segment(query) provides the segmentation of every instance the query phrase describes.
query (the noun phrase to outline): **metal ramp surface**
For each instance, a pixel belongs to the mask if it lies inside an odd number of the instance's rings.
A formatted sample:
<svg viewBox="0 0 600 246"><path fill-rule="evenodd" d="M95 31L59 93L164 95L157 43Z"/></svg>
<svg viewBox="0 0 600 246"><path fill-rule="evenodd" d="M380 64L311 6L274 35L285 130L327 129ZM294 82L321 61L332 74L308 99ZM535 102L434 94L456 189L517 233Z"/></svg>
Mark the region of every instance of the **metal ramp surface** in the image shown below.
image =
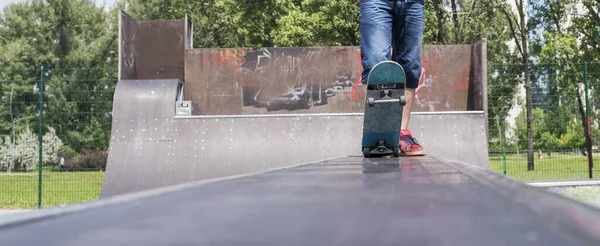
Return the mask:
<svg viewBox="0 0 600 246"><path fill-rule="evenodd" d="M181 186L117 196L81 205L77 209L59 208L37 211L37 215L17 215L0 226L0 237L3 245L65 245L245 245L444 245L545 245L599 245L600 218L596 209L505 178L483 168L427 156L428 157L366 159L359 157L338 158L253 174L208 181L199 181Z"/></svg>

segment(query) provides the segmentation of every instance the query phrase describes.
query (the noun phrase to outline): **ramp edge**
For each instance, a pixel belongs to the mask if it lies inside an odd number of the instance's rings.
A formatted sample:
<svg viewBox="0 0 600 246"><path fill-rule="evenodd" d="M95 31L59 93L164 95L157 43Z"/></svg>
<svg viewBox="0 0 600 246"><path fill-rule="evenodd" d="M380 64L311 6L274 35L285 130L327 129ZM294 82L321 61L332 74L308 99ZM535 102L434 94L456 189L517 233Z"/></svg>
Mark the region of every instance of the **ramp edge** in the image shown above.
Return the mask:
<svg viewBox="0 0 600 246"><path fill-rule="evenodd" d="M333 117L346 116L350 117L359 116L363 116L365 113L315 113L313 114L259 114L237 115L204 115L182 116L175 116L174 119L210 119L219 118L217 119L226 118L290 118L313 117ZM478 115L486 113L483 111L440 111L436 112L415 112L411 113L411 117L413 115L463 115L476 114Z"/></svg>
<svg viewBox="0 0 600 246"><path fill-rule="evenodd" d="M597 245L600 241L600 210L590 205L583 203L577 201L515 180L481 167L458 161L444 159L437 157L432 157L447 164L460 172L484 185L488 186L501 195L513 200L517 203L521 204L542 220L545 220L547 226L553 229L564 232L573 239L589 245Z"/></svg>
<svg viewBox="0 0 600 246"><path fill-rule="evenodd" d="M60 216L68 215L121 204L132 202L143 199L155 197L162 195L176 192L209 184L265 174L282 170L294 168L336 159L346 157L345 155L321 160L302 163L293 165L270 169L249 173L205 180L196 181L177 185L136 192L113 196L89 202L70 205L62 207L54 207L28 212L23 214L7 215L0 219L0 230L45 220Z"/></svg>

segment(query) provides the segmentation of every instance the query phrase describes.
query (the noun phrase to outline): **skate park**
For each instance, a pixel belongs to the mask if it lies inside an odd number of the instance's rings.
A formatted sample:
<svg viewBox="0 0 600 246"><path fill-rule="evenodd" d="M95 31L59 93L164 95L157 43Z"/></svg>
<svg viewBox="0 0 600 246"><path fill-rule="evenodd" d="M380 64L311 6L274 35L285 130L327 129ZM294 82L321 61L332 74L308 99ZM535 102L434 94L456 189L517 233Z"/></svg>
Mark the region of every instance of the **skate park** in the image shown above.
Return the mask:
<svg viewBox="0 0 600 246"><path fill-rule="evenodd" d="M358 47L193 49L191 33L192 23L188 20L136 20L121 12L119 39L119 80L114 98L112 130L107 168L99 201L58 208L51 208L12 217L1 225L0 233L9 245L28 245L36 243L51 245L147 244L154 245L440 245L596 245L600 239L600 213L595 209L501 176L489 170L487 143L486 41L465 45L424 47L424 73L410 122L413 133L428 153L424 157L362 158L360 147L365 88L356 83L361 70ZM67 227L72 234L68 239L57 232ZM32 230L44 231L34 238L29 234Z"/></svg>

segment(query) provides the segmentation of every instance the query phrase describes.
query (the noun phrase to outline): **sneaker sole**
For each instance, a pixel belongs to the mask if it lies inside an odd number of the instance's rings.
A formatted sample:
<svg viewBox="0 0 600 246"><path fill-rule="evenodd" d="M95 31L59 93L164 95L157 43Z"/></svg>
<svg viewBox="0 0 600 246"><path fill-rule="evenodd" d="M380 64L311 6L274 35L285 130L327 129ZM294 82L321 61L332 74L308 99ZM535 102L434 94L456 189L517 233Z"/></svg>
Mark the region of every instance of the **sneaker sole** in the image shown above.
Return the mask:
<svg viewBox="0 0 600 246"><path fill-rule="evenodd" d="M400 156L424 156L425 154L425 152L423 151L416 151L412 152L413 151L409 152L402 152L401 151Z"/></svg>

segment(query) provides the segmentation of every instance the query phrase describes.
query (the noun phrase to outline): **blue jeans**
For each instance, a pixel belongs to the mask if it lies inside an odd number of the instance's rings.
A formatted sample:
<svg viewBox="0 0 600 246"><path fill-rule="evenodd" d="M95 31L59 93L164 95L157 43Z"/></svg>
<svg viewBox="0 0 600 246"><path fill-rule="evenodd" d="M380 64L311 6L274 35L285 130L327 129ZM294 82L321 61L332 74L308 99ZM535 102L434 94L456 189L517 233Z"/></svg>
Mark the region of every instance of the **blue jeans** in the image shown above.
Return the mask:
<svg viewBox="0 0 600 246"><path fill-rule="evenodd" d="M414 89L417 88L422 69L422 43L424 24L424 0L361 0L360 5L360 41L361 60L363 68L362 79L362 83L365 84L369 73L373 66L382 61L392 60L399 63L405 70L407 82L405 87Z"/></svg>

